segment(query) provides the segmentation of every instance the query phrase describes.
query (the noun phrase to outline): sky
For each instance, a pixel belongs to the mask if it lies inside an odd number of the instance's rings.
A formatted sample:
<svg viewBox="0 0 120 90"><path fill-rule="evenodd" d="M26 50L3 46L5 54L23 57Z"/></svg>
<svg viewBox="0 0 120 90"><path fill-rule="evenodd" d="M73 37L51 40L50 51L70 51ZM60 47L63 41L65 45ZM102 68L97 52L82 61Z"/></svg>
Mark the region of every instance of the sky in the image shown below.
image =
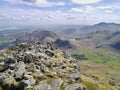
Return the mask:
<svg viewBox="0 0 120 90"><path fill-rule="evenodd" d="M11 24L15 23L22 24L26 23L29 24L40 24L49 25L54 24L77 25L86 25L95 24L101 22L109 22L120 23L120 0L0 0L0 24Z"/></svg>

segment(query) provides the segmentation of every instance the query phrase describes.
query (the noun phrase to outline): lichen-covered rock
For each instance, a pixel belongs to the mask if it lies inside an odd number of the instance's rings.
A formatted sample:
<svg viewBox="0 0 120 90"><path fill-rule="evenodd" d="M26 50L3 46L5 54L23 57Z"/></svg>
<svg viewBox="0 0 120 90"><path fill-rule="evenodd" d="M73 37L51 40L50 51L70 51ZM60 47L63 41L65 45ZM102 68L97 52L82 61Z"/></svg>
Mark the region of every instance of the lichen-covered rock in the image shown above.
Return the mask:
<svg viewBox="0 0 120 90"><path fill-rule="evenodd" d="M16 66L16 70L15 73L16 77L21 77L25 71L26 71L24 62L21 61L20 60Z"/></svg>
<svg viewBox="0 0 120 90"><path fill-rule="evenodd" d="M70 75L70 80L77 81L81 82L80 73L81 72L76 72L78 73L74 73Z"/></svg>
<svg viewBox="0 0 120 90"><path fill-rule="evenodd" d="M51 83L52 90L60 90L61 86L63 82L64 81L60 78L53 80Z"/></svg>
<svg viewBox="0 0 120 90"><path fill-rule="evenodd" d="M3 90L13 90L11 89L16 90L17 89L19 85L14 78L15 77L10 77L12 76L9 77L4 79L2 86L3 84Z"/></svg>
<svg viewBox="0 0 120 90"><path fill-rule="evenodd" d="M0 76L0 84L3 82L4 78L3 76Z"/></svg>
<svg viewBox="0 0 120 90"><path fill-rule="evenodd" d="M9 57L7 58L3 61L7 64L11 64L17 62L12 58L14 57Z"/></svg>
<svg viewBox="0 0 120 90"><path fill-rule="evenodd" d="M70 84L65 87L65 90L82 90L82 88L81 84L75 84L77 83L73 84Z"/></svg>
<svg viewBox="0 0 120 90"><path fill-rule="evenodd" d="M51 86L47 84L47 82L48 81L44 80L40 82L39 83L39 84L34 87L34 90L52 90Z"/></svg>
<svg viewBox="0 0 120 90"><path fill-rule="evenodd" d="M46 76L50 77L54 77L58 74L55 72L48 72L47 71Z"/></svg>
<svg viewBox="0 0 120 90"><path fill-rule="evenodd" d="M34 72L36 69L36 67L34 63L31 63L26 67L28 71Z"/></svg>
<svg viewBox="0 0 120 90"><path fill-rule="evenodd" d="M7 65L0 65L0 72L3 72L9 68L9 66Z"/></svg>
<svg viewBox="0 0 120 90"><path fill-rule="evenodd" d="M30 87L35 84L36 81L35 80L32 75L24 75L24 81L23 79L24 83L26 83L28 85L27 88Z"/></svg>

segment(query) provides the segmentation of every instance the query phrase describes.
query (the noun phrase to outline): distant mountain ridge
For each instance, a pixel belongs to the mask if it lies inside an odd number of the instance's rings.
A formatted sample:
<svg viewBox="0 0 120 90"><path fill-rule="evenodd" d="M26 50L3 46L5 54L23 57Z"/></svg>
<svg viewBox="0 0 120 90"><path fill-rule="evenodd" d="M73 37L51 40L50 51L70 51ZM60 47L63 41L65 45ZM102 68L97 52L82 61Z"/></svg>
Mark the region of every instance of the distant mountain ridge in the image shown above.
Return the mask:
<svg viewBox="0 0 120 90"><path fill-rule="evenodd" d="M87 31L89 32L90 31L101 31L108 30L113 31L120 30L120 24L113 23L109 23L101 22L102 23L95 24L91 26L87 26L80 29L82 30Z"/></svg>
<svg viewBox="0 0 120 90"><path fill-rule="evenodd" d="M88 32L88 34L92 32L101 31L120 31L120 24L112 23L108 23L102 22L97 24L91 25L87 26L89 25L79 28L71 28L61 31L65 36L70 38L71 36L72 38L75 37L76 38L82 36L80 37L84 37L84 34L85 36Z"/></svg>
<svg viewBox="0 0 120 90"><path fill-rule="evenodd" d="M51 31L43 30L41 31L35 31L30 33L26 33L26 34L18 38L17 38L15 42L13 42L13 44L28 43L43 42L49 42L47 41L52 42L55 44L55 45L61 49L69 49L73 47L73 46L68 40L64 40L60 38L62 37L58 38L60 37L55 33Z"/></svg>
<svg viewBox="0 0 120 90"><path fill-rule="evenodd" d="M13 43L30 43L39 42L43 42L44 41L48 38L52 40L53 39L54 40L58 38L55 32L54 34L52 31L43 30L41 31L35 31L30 33L26 33L26 34L16 39L17 40Z"/></svg>

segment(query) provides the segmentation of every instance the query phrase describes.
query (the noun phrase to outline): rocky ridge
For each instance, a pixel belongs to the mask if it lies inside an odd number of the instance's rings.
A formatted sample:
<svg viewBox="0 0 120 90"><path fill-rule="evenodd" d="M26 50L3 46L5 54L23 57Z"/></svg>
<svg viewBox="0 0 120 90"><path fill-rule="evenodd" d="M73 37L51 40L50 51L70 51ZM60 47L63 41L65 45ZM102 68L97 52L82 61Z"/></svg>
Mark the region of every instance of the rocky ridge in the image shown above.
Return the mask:
<svg viewBox="0 0 120 90"><path fill-rule="evenodd" d="M69 55L67 53L60 50L56 48L49 42L45 43L41 43L27 44L23 43L10 48L10 49L1 52L0 55L0 89L7 90L83 90L82 88L80 74L80 68L77 61L75 60Z"/></svg>

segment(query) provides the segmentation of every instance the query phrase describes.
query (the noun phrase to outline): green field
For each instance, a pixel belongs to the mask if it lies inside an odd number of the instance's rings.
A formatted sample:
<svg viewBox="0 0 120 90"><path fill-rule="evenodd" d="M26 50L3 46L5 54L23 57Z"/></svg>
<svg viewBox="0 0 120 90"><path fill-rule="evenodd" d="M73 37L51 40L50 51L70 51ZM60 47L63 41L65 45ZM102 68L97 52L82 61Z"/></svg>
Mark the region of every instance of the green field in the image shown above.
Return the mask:
<svg viewBox="0 0 120 90"><path fill-rule="evenodd" d="M4 40L0 40L0 45L4 44L11 43L15 40L13 39L2 39Z"/></svg>

